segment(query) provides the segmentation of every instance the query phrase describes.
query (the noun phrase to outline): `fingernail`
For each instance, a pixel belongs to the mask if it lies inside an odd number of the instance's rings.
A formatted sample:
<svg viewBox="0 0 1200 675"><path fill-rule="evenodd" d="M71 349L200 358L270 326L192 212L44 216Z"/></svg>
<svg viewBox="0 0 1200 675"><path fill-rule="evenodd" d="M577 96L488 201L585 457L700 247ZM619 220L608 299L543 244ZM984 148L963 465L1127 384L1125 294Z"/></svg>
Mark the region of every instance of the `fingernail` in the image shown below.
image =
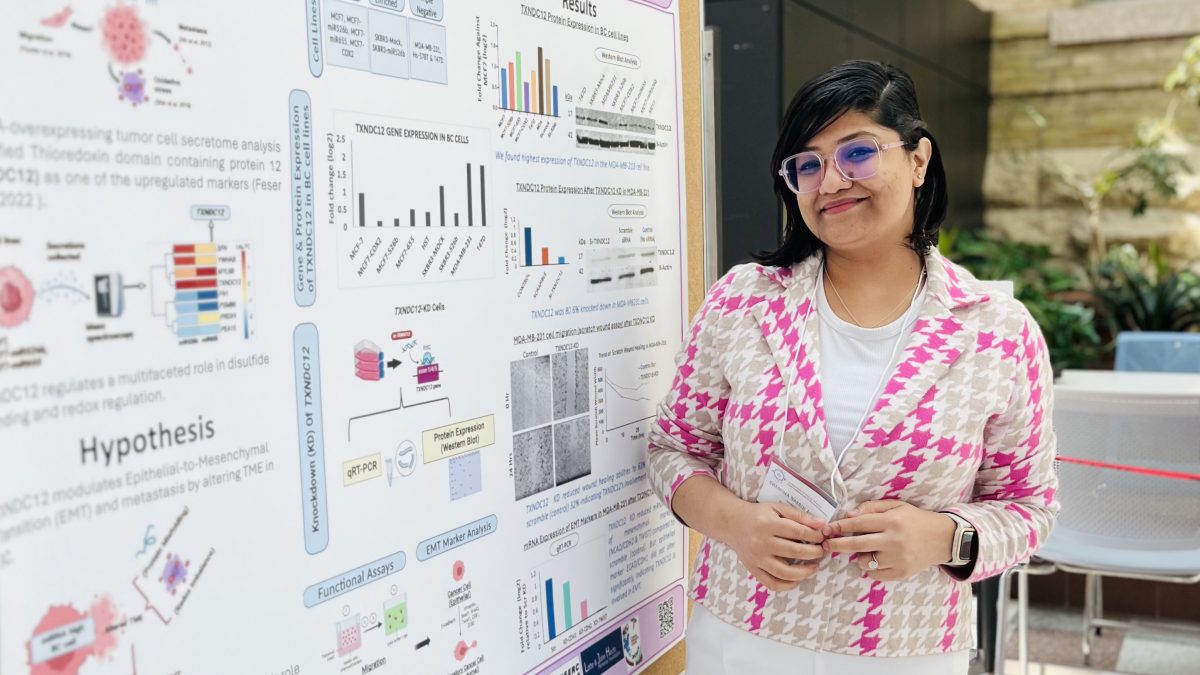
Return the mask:
<svg viewBox="0 0 1200 675"><path fill-rule="evenodd" d="M860 511L856 509L855 509L848 511L848 515L852 517L856 517L860 515Z"/></svg>

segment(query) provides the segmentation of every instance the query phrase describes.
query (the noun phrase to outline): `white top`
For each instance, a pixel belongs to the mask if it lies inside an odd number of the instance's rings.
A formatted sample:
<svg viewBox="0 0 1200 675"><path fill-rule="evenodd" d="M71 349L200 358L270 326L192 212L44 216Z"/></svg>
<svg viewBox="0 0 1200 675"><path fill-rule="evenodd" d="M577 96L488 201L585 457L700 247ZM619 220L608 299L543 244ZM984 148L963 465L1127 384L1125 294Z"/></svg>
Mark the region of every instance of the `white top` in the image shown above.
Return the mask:
<svg viewBox="0 0 1200 675"><path fill-rule="evenodd" d="M820 377L830 446L837 457L849 443L868 410L874 406L890 372L898 361L905 341L925 300L924 283L909 308L901 317L882 327L870 329L860 327L843 320L834 313L825 294L824 283L817 283L816 290L819 321Z"/></svg>

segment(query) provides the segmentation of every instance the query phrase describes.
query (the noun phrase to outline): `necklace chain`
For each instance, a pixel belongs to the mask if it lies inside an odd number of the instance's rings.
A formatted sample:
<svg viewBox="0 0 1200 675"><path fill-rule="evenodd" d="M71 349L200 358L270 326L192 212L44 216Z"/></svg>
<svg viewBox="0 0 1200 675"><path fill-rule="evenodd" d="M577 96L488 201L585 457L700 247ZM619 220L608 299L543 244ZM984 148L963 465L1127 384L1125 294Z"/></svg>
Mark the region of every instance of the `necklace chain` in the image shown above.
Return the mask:
<svg viewBox="0 0 1200 675"><path fill-rule="evenodd" d="M875 329L884 326L887 322L904 303L905 298L915 298L916 291L925 275L925 269L922 270L912 291L901 299L899 303L886 314L883 321L873 326L866 326L856 318L852 311L840 294L831 276L826 267L825 274L835 295L855 325L868 329Z"/></svg>

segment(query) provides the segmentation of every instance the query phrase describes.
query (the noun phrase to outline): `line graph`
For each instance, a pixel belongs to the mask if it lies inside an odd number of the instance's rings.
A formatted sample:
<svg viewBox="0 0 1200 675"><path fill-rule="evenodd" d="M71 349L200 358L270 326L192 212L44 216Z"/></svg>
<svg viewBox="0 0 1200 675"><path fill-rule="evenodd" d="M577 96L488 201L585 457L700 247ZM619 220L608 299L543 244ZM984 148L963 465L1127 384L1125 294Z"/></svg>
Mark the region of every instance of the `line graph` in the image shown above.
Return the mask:
<svg viewBox="0 0 1200 675"><path fill-rule="evenodd" d="M645 394L647 382L633 387L621 385L612 380L611 377L605 377L605 384L607 388L606 395L609 408L606 418L606 431L612 431L653 417L653 405L651 397Z"/></svg>
<svg viewBox="0 0 1200 675"><path fill-rule="evenodd" d="M655 407L665 392L665 384L662 380L662 373L657 361L648 355L643 355L639 358L622 358L610 360L596 367L594 380L597 420L599 428L605 432L617 432L651 419L655 416Z"/></svg>

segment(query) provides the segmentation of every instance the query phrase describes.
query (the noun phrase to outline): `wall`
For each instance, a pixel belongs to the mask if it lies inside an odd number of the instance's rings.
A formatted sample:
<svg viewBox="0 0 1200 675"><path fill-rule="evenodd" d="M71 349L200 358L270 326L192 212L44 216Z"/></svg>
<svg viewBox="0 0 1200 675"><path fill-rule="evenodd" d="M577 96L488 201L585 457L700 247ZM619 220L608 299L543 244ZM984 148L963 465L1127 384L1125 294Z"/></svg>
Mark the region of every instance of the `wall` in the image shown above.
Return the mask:
<svg viewBox="0 0 1200 675"><path fill-rule="evenodd" d="M1066 0L973 0L978 6L995 11L992 29L991 90L988 157L984 183L987 225L1021 240L1048 244L1057 256L1074 258L1078 252L1073 243L1083 235L1084 211L1059 182L1039 180L1038 163L1062 162L1090 174L1115 157L1132 138L1136 125L1145 118L1164 115L1171 97L1162 91L1162 80L1179 59L1191 35L1200 34L1200 5L1188 0L1132 0L1083 4ZM1104 231L1113 240L1164 242L1167 253L1178 259L1200 255L1200 219L1194 213L1200 205L1200 193L1193 193L1173 204L1155 200L1145 217L1132 217L1129 198L1115 199L1102 220ZM1200 129L1200 115L1194 105L1179 105L1175 118L1182 129ZM1194 148L1189 154L1192 166L1200 168L1200 154ZM1041 115L1046 123L1040 128L1031 111ZM1183 182L1184 191L1192 190L1195 179Z"/></svg>
<svg viewBox="0 0 1200 675"><path fill-rule="evenodd" d="M717 124L717 143L720 160L719 183L719 270L722 274L733 265L748 261L753 253L775 248L778 244L782 213L770 179L770 160L786 100L781 99L780 83L783 69L781 50L782 30L781 15L789 0L705 0L705 23L716 28L714 47L716 68Z"/></svg>

